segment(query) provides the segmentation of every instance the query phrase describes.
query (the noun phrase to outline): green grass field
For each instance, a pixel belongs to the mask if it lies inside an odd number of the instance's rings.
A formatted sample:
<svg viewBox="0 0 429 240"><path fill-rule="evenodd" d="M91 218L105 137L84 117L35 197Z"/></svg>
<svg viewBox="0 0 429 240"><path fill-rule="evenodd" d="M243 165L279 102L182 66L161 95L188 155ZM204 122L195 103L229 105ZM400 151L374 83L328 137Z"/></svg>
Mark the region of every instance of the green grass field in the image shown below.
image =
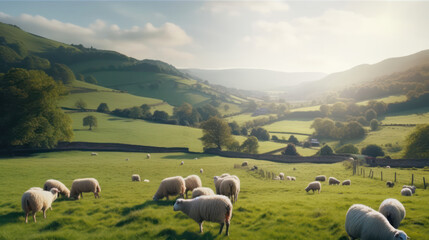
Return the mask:
<svg viewBox="0 0 429 240"><path fill-rule="evenodd" d="M241 114L230 117L225 118L225 119L227 122L231 122L236 121L239 125L243 125L245 122L255 120L255 119L268 118L270 115L275 116L276 116L276 114L262 115L256 116L252 116L252 113L245 113Z"/></svg>
<svg viewBox="0 0 429 240"><path fill-rule="evenodd" d="M360 203L378 209L379 204L386 198L395 198L402 202L406 209L407 213L399 228L407 233L413 239L425 239L429 232L428 204L429 192L419 188L413 197L404 197L400 195L401 185L407 182L411 173L429 178L429 171L392 169L388 171L398 171L398 182L394 188L387 188L384 181L356 176L351 176L351 170L346 170L342 163L332 164L284 164L265 161L249 160L249 166L258 165L259 169L276 173L282 172L297 178L296 182L268 180L253 172L240 168L233 168L234 164L238 164L247 159L230 159L205 155L183 154L179 153L159 154L153 153L151 159L145 159L146 153L136 153L99 152L99 156L91 157L89 152L63 152L38 154L26 157L4 158L0 159L0 182L0 239L250 239L347 239L344 227L345 215L351 204ZM220 224L205 222L203 235L199 233L198 224L182 213L173 211L174 200L154 202L152 198L162 179L171 176L197 174L201 177L203 186L214 188L212 177L226 172L237 175L241 181L241 189L238 202L234 204L229 238L217 234ZM95 199L91 193L84 193L84 199L74 201L60 198L52 204L53 210L47 210L47 219L43 219L41 213L37 214L38 222L25 224L20 200L23 193L31 187L37 186L42 187L45 180L52 178L60 180L69 188L74 178L93 177L98 179L102 190L99 199ZM319 174L336 177L341 180L351 179L352 186L330 186L323 182L321 194L306 193L303 188ZM136 173L151 182L131 182L131 175ZM199 174L199 168L204 168L204 174ZM379 173L376 168L374 177ZM185 164L180 166L182 160Z"/></svg>
<svg viewBox="0 0 429 240"><path fill-rule="evenodd" d="M279 121L269 125L265 125L264 128L270 132L286 132L308 134L312 134L315 130L310 128L310 127L313 121L309 121L291 120L285 120L283 121ZM277 133L270 133L275 135Z"/></svg>

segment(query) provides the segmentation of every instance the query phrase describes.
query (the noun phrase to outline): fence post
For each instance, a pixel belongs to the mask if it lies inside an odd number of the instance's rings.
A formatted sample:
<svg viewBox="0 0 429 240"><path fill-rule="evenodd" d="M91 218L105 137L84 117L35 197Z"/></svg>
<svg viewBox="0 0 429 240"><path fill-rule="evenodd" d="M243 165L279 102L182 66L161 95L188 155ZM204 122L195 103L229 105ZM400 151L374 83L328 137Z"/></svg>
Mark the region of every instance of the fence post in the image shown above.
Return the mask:
<svg viewBox="0 0 429 240"><path fill-rule="evenodd" d="M362 169L363 171L362 167L361 170L360 175L362 175Z"/></svg>
<svg viewBox="0 0 429 240"><path fill-rule="evenodd" d="M381 181L383 181L383 174L381 170Z"/></svg>
<svg viewBox="0 0 429 240"><path fill-rule="evenodd" d="M363 171L363 178L365 178L365 168Z"/></svg>
<svg viewBox="0 0 429 240"><path fill-rule="evenodd" d="M396 178L397 175L395 171L394 183L395 182L397 181L397 176Z"/></svg>
<svg viewBox="0 0 429 240"><path fill-rule="evenodd" d="M411 184L413 187L414 183L413 185L414 179L414 174L412 174L412 179Z"/></svg>
<svg viewBox="0 0 429 240"><path fill-rule="evenodd" d="M426 189L425 177L423 177L424 189Z"/></svg>

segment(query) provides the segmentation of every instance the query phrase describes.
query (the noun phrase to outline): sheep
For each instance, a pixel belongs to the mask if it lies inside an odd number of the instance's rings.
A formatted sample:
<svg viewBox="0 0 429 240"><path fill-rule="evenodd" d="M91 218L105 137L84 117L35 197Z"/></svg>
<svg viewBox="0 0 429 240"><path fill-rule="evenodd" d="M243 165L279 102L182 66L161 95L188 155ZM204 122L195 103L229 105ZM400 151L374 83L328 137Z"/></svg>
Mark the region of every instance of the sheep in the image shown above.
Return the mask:
<svg viewBox="0 0 429 240"><path fill-rule="evenodd" d="M321 183L317 181L315 181L310 183L309 183L307 187L306 186L305 191L308 193L311 189L313 192L317 190L319 194L321 190Z"/></svg>
<svg viewBox="0 0 429 240"><path fill-rule="evenodd" d="M70 196L74 198L80 199L81 196L83 199L83 192L93 192L95 198L99 198L99 192L101 192L101 188L98 182L95 178L84 178L80 179L75 179L72 184Z"/></svg>
<svg viewBox="0 0 429 240"><path fill-rule="evenodd" d="M351 239L355 239L359 238L363 240L377 239L380 240L405 240L409 238L404 231L398 230L391 226L385 217L380 213L367 206L360 204L353 204L349 209L346 215L345 228L347 233Z"/></svg>
<svg viewBox="0 0 429 240"><path fill-rule="evenodd" d="M38 187L33 187L27 190L27 191L31 190L44 191L42 188Z"/></svg>
<svg viewBox="0 0 429 240"><path fill-rule="evenodd" d="M255 164L251 169L251 171L258 170L258 168Z"/></svg>
<svg viewBox="0 0 429 240"><path fill-rule="evenodd" d="M329 183L329 185L339 185L340 183L340 181L334 177L329 177L328 181Z"/></svg>
<svg viewBox="0 0 429 240"><path fill-rule="evenodd" d="M405 185L403 185L403 188L408 188L413 192L411 193L415 194L416 188L413 184L413 186Z"/></svg>
<svg viewBox="0 0 429 240"><path fill-rule="evenodd" d="M197 156L195 159L194 157L194 160L198 160Z"/></svg>
<svg viewBox="0 0 429 240"><path fill-rule="evenodd" d="M151 154L148 153L146 157L148 159L152 158L151 157Z"/></svg>
<svg viewBox="0 0 429 240"><path fill-rule="evenodd" d="M279 176L280 180L284 180L285 179L284 175L285 174L281 172L280 174L279 172Z"/></svg>
<svg viewBox="0 0 429 240"><path fill-rule="evenodd" d="M351 180L344 180L342 183L343 187L345 185L351 185Z"/></svg>
<svg viewBox="0 0 429 240"><path fill-rule="evenodd" d="M294 171L297 169L294 167L293 170Z"/></svg>
<svg viewBox="0 0 429 240"><path fill-rule="evenodd" d="M133 182L134 181L141 181L141 179L139 175L137 174L133 174L131 178Z"/></svg>
<svg viewBox="0 0 429 240"><path fill-rule="evenodd" d="M154 201L157 201L165 197L169 200L169 196L173 196L178 195L183 199L186 188L185 181L182 176L174 176L176 177L172 177L166 178L162 180L158 189L153 198Z"/></svg>
<svg viewBox="0 0 429 240"><path fill-rule="evenodd" d="M126 158L125 161L129 161L129 158Z"/></svg>
<svg viewBox="0 0 429 240"><path fill-rule="evenodd" d="M200 174L203 174L203 169L201 167L200 172Z"/></svg>
<svg viewBox="0 0 429 240"><path fill-rule="evenodd" d="M248 162L246 161L245 161L240 165L243 167L247 167L248 166Z"/></svg>
<svg viewBox="0 0 429 240"><path fill-rule="evenodd" d="M390 181L387 181L386 184L386 186L391 188L394 187L395 183Z"/></svg>
<svg viewBox="0 0 429 240"><path fill-rule="evenodd" d="M404 196L412 196L413 194L412 195L412 190L408 188L403 188L401 191L401 195Z"/></svg>
<svg viewBox="0 0 429 240"><path fill-rule="evenodd" d="M28 223L28 216L30 212L31 211L32 211L33 217L34 222L36 222L36 213L40 211L43 211L44 218L46 218L46 210L50 207L52 211L52 202L56 200L59 190L55 188L53 188L49 191L42 191L38 189L36 190L29 190L25 192L24 193L21 200L21 204L22 208L26 215L25 218L25 223Z"/></svg>
<svg viewBox="0 0 429 240"><path fill-rule="evenodd" d="M232 203L236 202L238 199L238 195L240 191L240 182L238 178L239 177L234 176L236 177L230 176L232 177L227 177L223 179L220 185L219 189L219 193L228 197L231 199Z"/></svg>
<svg viewBox="0 0 429 240"><path fill-rule="evenodd" d="M278 176L277 176L272 179L274 180L280 180L282 179Z"/></svg>
<svg viewBox="0 0 429 240"><path fill-rule="evenodd" d="M296 177L292 176L290 176L290 180L292 181L296 181Z"/></svg>
<svg viewBox="0 0 429 240"><path fill-rule="evenodd" d="M385 216L388 221L394 228L398 228L400 224L400 223L404 218L406 214L405 208L404 207L399 201L395 199L390 198L385 200L381 203L381 204L379 208L379 212Z"/></svg>
<svg viewBox="0 0 429 240"><path fill-rule="evenodd" d="M48 179L44 184L43 190L48 191L53 188L57 188L62 195L67 197L68 199L70 196L70 191L64 184L57 180L53 179Z"/></svg>
<svg viewBox="0 0 429 240"><path fill-rule="evenodd" d="M194 198L204 195L215 195L212 189L207 187L197 187L199 188L195 188L192 192L192 198Z"/></svg>
<svg viewBox="0 0 429 240"><path fill-rule="evenodd" d="M390 169L391 167L390 166L386 166L386 168Z"/></svg>
<svg viewBox="0 0 429 240"><path fill-rule="evenodd" d="M143 183L144 182L148 182L146 183L150 182L148 179L144 179Z"/></svg>
<svg viewBox="0 0 429 240"><path fill-rule="evenodd" d="M228 176L232 176L230 174L226 173L223 174L219 177L223 178Z"/></svg>
<svg viewBox="0 0 429 240"><path fill-rule="evenodd" d="M190 191L192 192L194 188L202 187L202 183L200 177L196 175L191 175L185 178L184 177L185 182L185 186L186 188L185 192L186 194L186 198L188 198L188 194L187 196L188 191Z"/></svg>
<svg viewBox="0 0 429 240"><path fill-rule="evenodd" d="M291 181L292 179L292 177L290 176L286 176L286 180Z"/></svg>
<svg viewBox="0 0 429 240"><path fill-rule="evenodd" d="M93 153L92 151L91 156L98 156L98 153L94 152Z"/></svg>
<svg viewBox="0 0 429 240"><path fill-rule="evenodd" d="M230 176L228 173L225 173L220 176L215 176L214 178L214 182L215 186L216 194L220 194L219 190L221 182L222 182L223 178Z"/></svg>
<svg viewBox="0 0 429 240"><path fill-rule="evenodd" d="M184 165L184 161L181 161L180 165Z"/></svg>
<svg viewBox="0 0 429 240"><path fill-rule="evenodd" d="M210 196L201 196L194 199L178 199L173 207L174 211L181 211L194 220L199 224L200 229L200 233L203 233L203 221L207 221L220 223L220 229L219 234L221 234L224 226L226 222L226 233L225 235L229 236L229 229L233 206L231 202L227 197L218 195L214 195Z"/></svg>
<svg viewBox="0 0 429 240"><path fill-rule="evenodd" d="M323 182L326 181L326 176L324 175L320 175L316 177L315 180L315 181L319 181Z"/></svg>

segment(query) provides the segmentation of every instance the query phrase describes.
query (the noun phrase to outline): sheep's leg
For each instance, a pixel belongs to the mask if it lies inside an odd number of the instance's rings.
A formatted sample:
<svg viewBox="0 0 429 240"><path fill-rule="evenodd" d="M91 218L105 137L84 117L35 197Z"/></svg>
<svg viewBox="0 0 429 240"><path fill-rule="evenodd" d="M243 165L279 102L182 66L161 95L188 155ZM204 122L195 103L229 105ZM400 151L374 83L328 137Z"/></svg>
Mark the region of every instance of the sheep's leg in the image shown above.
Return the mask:
<svg viewBox="0 0 429 240"><path fill-rule="evenodd" d="M43 211L44 218L46 219L46 210L48 209L44 208Z"/></svg>
<svg viewBox="0 0 429 240"><path fill-rule="evenodd" d="M82 200L83 198L83 192L80 193Z"/></svg>
<svg viewBox="0 0 429 240"><path fill-rule="evenodd" d="M36 219L36 212L33 212L33 219L35 223L37 222Z"/></svg>
<svg viewBox="0 0 429 240"><path fill-rule="evenodd" d="M25 221L25 223L28 223L28 218L29 212L26 212Z"/></svg>
<svg viewBox="0 0 429 240"><path fill-rule="evenodd" d="M218 234L221 234L224 226L224 223L221 223L220 226L220 230Z"/></svg>
<svg viewBox="0 0 429 240"><path fill-rule="evenodd" d="M169 196L167 194L166 199L167 197L167 202L169 200Z"/></svg>
<svg viewBox="0 0 429 240"><path fill-rule="evenodd" d="M200 233L203 233L203 222L201 222L203 221L199 222L200 229Z"/></svg>
<svg viewBox="0 0 429 240"><path fill-rule="evenodd" d="M186 197L188 200L188 191L186 191Z"/></svg>
<svg viewBox="0 0 429 240"><path fill-rule="evenodd" d="M229 236L229 229L230 223L228 220L226 223L226 234L224 235Z"/></svg>

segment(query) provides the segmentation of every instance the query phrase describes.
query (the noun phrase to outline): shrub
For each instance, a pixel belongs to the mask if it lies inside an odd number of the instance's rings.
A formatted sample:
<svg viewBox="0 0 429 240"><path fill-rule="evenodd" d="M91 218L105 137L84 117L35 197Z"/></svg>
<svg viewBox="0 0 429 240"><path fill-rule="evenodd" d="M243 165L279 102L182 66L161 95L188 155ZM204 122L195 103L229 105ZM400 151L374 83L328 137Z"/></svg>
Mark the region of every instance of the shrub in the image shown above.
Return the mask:
<svg viewBox="0 0 429 240"><path fill-rule="evenodd" d="M332 149L329 145L326 145L322 147L319 152L320 155L333 155L334 153Z"/></svg>
<svg viewBox="0 0 429 240"><path fill-rule="evenodd" d="M373 144L370 144L363 148L362 148L361 152L363 155L367 155L373 157L382 156L386 155L385 154L381 147L377 145Z"/></svg>
<svg viewBox="0 0 429 240"><path fill-rule="evenodd" d="M110 112L107 103L100 103L100 104L97 109L96 111L99 112L106 113Z"/></svg>
<svg viewBox="0 0 429 240"><path fill-rule="evenodd" d="M336 153L342 153L353 154L357 154L359 153L359 149L352 144L347 144L342 146L337 149L336 148Z"/></svg>
<svg viewBox="0 0 429 240"><path fill-rule="evenodd" d="M291 144L288 144L285 150L285 151L282 152L283 155L295 156L299 156L299 154L296 149L295 145L290 143Z"/></svg>
<svg viewBox="0 0 429 240"><path fill-rule="evenodd" d="M373 131L377 130L379 126L379 122L375 119L372 119L370 122L370 127L372 131Z"/></svg>

